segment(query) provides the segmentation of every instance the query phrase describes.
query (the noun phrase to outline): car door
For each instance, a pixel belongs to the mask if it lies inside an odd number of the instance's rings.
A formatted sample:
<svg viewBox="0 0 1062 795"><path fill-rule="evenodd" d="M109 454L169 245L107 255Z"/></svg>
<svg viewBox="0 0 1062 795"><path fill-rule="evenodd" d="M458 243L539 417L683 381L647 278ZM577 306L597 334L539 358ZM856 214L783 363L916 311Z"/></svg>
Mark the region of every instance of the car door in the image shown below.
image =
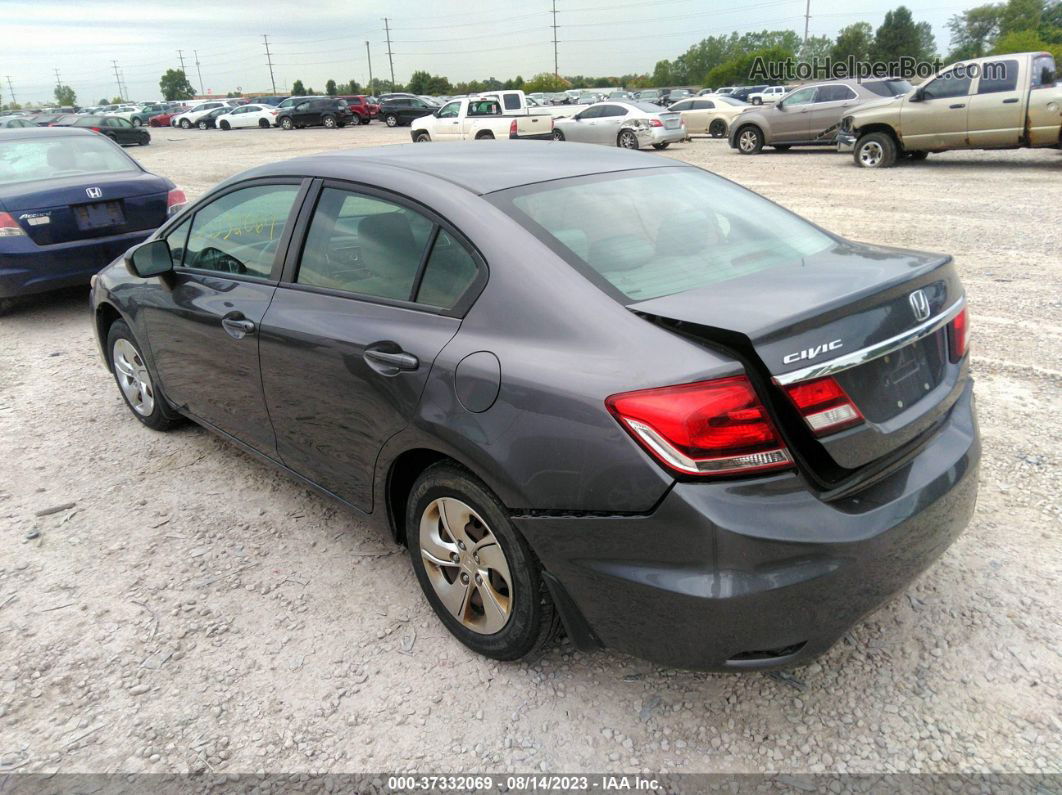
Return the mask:
<svg viewBox="0 0 1062 795"><path fill-rule="evenodd" d="M434 122L432 138L439 141L452 140L458 140L460 136L461 124L460 118L461 101L455 101L446 104L440 110Z"/></svg>
<svg viewBox="0 0 1062 795"><path fill-rule="evenodd" d="M974 92L969 98L969 109L967 118L969 145L975 148L985 148L1015 146L1019 145L1024 134L1028 77L1021 74L1020 61L1014 57L981 63Z"/></svg>
<svg viewBox="0 0 1062 795"><path fill-rule="evenodd" d="M105 118L105 126L115 141L123 146L134 142L134 132L133 125L123 118L115 116Z"/></svg>
<svg viewBox="0 0 1062 795"><path fill-rule="evenodd" d="M262 378L266 403L277 434L277 451L286 466L362 510L372 510L373 469L381 446L410 422L436 355L458 330L461 315L476 287L486 279L483 265L451 227L421 207L372 188L325 181L311 216L299 225L307 229L301 251L293 246L282 282L264 318L261 339Z"/></svg>
<svg viewBox="0 0 1062 795"><path fill-rule="evenodd" d="M609 103L600 105L599 115L594 125L594 134L595 142L610 145L616 145L619 131L629 112L623 105Z"/></svg>
<svg viewBox="0 0 1062 795"><path fill-rule="evenodd" d="M689 132L707 132L708 122L713 115L716 108L714 100L705 99L695 99L690 101L690 109L682 115Z"/></svg>
<svg viewBox="0 0 1062 795"><path fill-rule="evenodd" d="M930 150L948 148L966 148L969 97L973 83L972 76L962 63L955 68L943 73L906 98L901 109L901 134L906 147L918 150Z"/></svg>
<svg viewBox="0 0 1062 795"><path fill-rule="evenodd" d="M761 112L769 118L770 124L769 143L798 142L808 140L810 135L810 113L818 87L812 86L795 91L783 100L770 106L766 106Z"/></svg>
<svg viewBox="0 0 1062 795"><path fill-rule="evenodd" d="M292 116L293 120L297 126L308 126L314 124L319 119L319 115L316 110L314 101L305 101L296 105L293 109Z"/></svg>
<svg viewBox="0 0 1062 795"><path fill-rule="evenodd" d="M157 280L156 289L145 293L141 318L158 374L169 398L191 414L262 453L275 457L275 440L262 395L259 362L259 326L275 290L295 215L308 183L296 178L272 178L235 184L198 209L166 236L174 262L173 273Z"/></svg>
<svg viewBox="0 0 1062 795"><path fill-rule="evenodd" d="M851 107L859 98L853 89L842 83L818 86L815 96L807 114L809 123L808 140L827 141L834 140L839 123L847 108Z"/></svg>
<svg viewBox="0 0 1062 795"><path fill-rule="evenodd" d="M595 136L597 131L597 121L601 112L601 106L593 105L573 116L572 123L564 128L564 132L567 139L574 142L597 143Z"/></svg>
<svg viewBox="0 0 1062 795"><path fill-rule="evenodd" d="M216 121L220 128L221 122L223 120L233 129L237 129L245 126L245 120L248 112L246 106L243 107L231 108L226 112L220 115Z"/></svg>

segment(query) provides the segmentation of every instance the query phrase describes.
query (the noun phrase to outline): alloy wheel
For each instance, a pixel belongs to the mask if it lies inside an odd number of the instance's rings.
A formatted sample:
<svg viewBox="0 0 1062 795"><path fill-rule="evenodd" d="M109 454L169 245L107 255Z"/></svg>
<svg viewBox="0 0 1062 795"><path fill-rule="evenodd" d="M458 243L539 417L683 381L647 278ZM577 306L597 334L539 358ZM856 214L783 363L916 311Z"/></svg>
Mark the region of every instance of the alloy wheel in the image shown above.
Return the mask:
<svg viewBox="0 0 1062 795"><path fill-rule="evenodd" d="M150 375L140 353L130 341L124 338L120 338L115 341L112 351L112 365L119 385L129 404L137 414L147 417L152 414L155 404L155 394Z"/></svg>
<svg viewBox="0 0 1062 795"><path fill-rule="evenodd" d="M336 125L336 121L333 117L329 116L325 116L322 121L322 125L327 128L334 128Z"/></svg>
<svg viewBox="0 0 1062 795"><path fill-rule="evenodd" d="M180 126L184 129L186 130L190 128L191 124L189 120L187 119L182 119L180 122Z"/></svg>
<svg viewBox="0 0 1062 795"><path fill-rule="evenodd" d="M868 141L860 148L859 155L859 159L863 166L870 168L877 167L881 162L884 156L884 152L882 147L877 141Z"/></svg>
<svg viewBox="0 0 1062 795"><path fill-rule="evenodd" d="M385 122L388 127L396 127L398 123L397 117L393 115L389 115L385 118Z"/></svg>
<svg viewBox="0 0 1062 795"><path fill-rule="evenodd" d="M425 509L420 520L419 543L425 571L434 591L446 609L466 628L479 634L490 635L502 631L512 612L512 577L505 553L491 529L475 510L457 498L443 497L433 500Z"/></svg>
<svg viewBox="0 0 1062 795"><path fill-rule="evenodd" d="M747 130L742 132L739 138L739 145L742 150L746 152L750 152L754 151L757 145L758 141L756 133L751 130Z"/></svg>
<svg viewBox="0 0 1062 795"><path fill-rule="evenodd" d="M623 148L634 149L638 149L638 142L636 137L632 131L623 131L620 135L619 142L619 146Z"/></svg>

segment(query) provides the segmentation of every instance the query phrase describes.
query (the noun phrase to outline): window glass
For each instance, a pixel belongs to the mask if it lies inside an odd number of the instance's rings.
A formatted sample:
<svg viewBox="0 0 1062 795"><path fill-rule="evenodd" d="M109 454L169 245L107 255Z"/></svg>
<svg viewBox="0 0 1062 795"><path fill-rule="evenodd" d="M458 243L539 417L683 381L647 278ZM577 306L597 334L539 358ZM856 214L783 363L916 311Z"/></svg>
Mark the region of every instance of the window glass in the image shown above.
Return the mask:
<svg viewBox="0 0 1062 795"><path fill-rule="evenodd" d="M579 119L584 120L599 118L602 114L603 107L599 106L591 106L577 114Z"/></svg>
<svg viewBox="0 0 1062 795"><path fill-rule="evenodd" d="M477 272L477 266L471 254L444 230L440 230L426 266L425 272L416 298L416 302L445 309L452 308L458 301L475 279Z"/></svg>
<svg viewBox="0 0 1062 795"><path fill-rule="evenodd" d="M912 89L912 85L906 80L900 79L891 79L879 81L868 81L861 83L864 88L874 94L885 97L890 97L908 93Z"/></svg>
<svg viewBox="0 0 1062 795"><path fill-rule="evenodd" d="M241 189L225 195L199 210L194 217L183 262L184 267L263 277L270 276L278 244L299 189L299 185L262 185Z"/></svg>
<svg viewBox="0 0 1062 795"><path fill-rule="evenodd" d="M984 94L1014 91L1017 87L1019 67L1017 60L1008 59L994 62L987 62L982 64L978 90L978 94Z"/></svg>
<svg viewBox="0 0 1062 795"><path fill-rule="evenodd" d="M828 85L819 87L816 93L815 102L845 101L856 97L855 93L846 85Z"/></svg>
<svg viewBox="0 0 1062 795"><path fill-rule="evenodd" d="M955 72L946 72L928 83L923 92L923 99L933 99L957 97L969 95L972 79L969 73L964 71L963 76L957 76Z"/></svg>
<svg viewBox="0 0 1062 795"><path fill-rule="evenodd" d="M684 111L689 110L693 107L693 103L687 100L685 101L681 101L676 103L670 107L670 110L675 111Z"/></svg>
<svg viewBox="0 0 1062 795"><path fill-rule="evenodd" d="M439 113L439 118L455 118L459 116L460 106L460 102L451 102L444 106Z"/></svg>
<svg viewBox="0 0 1062 795"><path fill-rule="evenodd" d="M512 110L520 108L520 99L518 94L512 93L503 94L503 98L504 108Z"/></svg>
<svg viewBox="0 0 1062 795"><path fill-rule="evenodd" d="M1057 76L1054 58L1050 55L1037 55L1032 61L1031 82L1031 86L1035 88L1054 85Z"/></svg>
<svg viewBox="0 0 1062 795"><path fill-rule="evenodd" d="M302 255L296 281L301 284L343 290L364 295L400 300L410 300L417 272L434 224L419 213L388 201L356 193L327 188L322 193L312 221Z"/></svg>
<svg viewBox="0 0 1062 795"><path fill-rule="evenodd" d="M715 108L714 102L707 100L697 100L692 103L692 108L696 110L710 110Z"/></svg>
<svg viewBox="0 0 1062 795"><path fill-rule="evenodd" d="M833 239L810 224L746 190L713 175L693 169L654 169L639 173L553 181L497 194L493 201L533 233L553 243L577 269L604 280L634 302L720 283L777 268L801 269L804 258L834 246Z"/></svg>
<svg viewBox="0 0 1062 795"><path fill-rule="evenodd" d="M780 102L788 107L812 103L816 91L816 87L808 87L794 92Z"/></svg>
<svg viewBox="0 0 1062 795"><path fill-rule="evenodd" d="M182 266L189 231L191 224L192 218L190 217L180 224L167 234L166 239L170 249L172 261L176 267Z"/></svg>
<svg viewBox="0 0 1062 795"><path fill-rule="evenodd" d="M600 114L600 117L622 117L627 115L628 111L624 107L617 105L604 105Z"/></svg>
<svg viewBox="0 0 1062 795"><path fill-rule="evenodd" d="M501 109L498 103L493 100L484 100L480 101L473 101L469 103L467 116L478 116L501 115Z"/></svg>

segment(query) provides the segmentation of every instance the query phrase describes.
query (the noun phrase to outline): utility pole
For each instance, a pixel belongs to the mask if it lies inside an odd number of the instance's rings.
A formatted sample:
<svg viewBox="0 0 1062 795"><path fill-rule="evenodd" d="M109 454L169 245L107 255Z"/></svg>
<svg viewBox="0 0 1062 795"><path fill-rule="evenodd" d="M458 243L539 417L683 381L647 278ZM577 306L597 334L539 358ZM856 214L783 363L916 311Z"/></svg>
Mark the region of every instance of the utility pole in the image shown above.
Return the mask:
<svg viewBox="0 0 1062 795"><path fill-rule="evenodd" d="M389 27L389 18L383 18L387 39L387 44L391 78L391 87L394 91L395 83L395 79L393 65L393 61Z"/></svg>
<svg viewBox="0 0 1062 795"><path fill-rule="evenodd" d="M55 67L54 71L56 79L56 84L57 88L60 88L62 84L59 69Z"/></svg>
<svg viewBox="0 0 1062 795"><path fill-rule="evenodd" d="M11 98L11 105L17 104L11 77L9 76L5 76L7 81Z"/></svg>
<svg viewBox="0 0 1062 795"><path fill-rule="evenodd" d="M804 41L806 44L809 34L810 10L810 4L811 0L807 0L806 4L805 23L804 37Z"/></svg>
<svg viewBox="0 0 1062 795"><path fill-rule="evenodd" d="M121 97L123 90L119 73L118 65L116 60L112 60L112 64L116 81L116 83L118 88L119 96L124 99L124 97Z"/></svg>
<svg viewBox="0 0 1062 795"><path fill-rule="evenodd" d="M203 84L200 67L200 63L198 57L197 50L193 50L193 54L195 59L195 67L196 65L200 86L200 93L201 95L205 93L203 86Z"/></svg>
<svg viewBox="0 0 1062 795"><path fill-rule="evenodd" d="M555 73L555 77L559 77L558 58L558 44L557 33L558 27L556 19L557 10L556 9L556 0L553 0L552 5L552 11L553 23L551 27L553 30L553 40Z"/></svg>
<svg viewBox="0 0 1062 795"><path fill-rule="evenodd" d="M263 33L263 37L270 74L273 94L276 95L276 88L274 76L273 67L271 60L271 54L269 48L268 36Z"/></svg>
<svg viewBox="0 0 1062 795"><path fill-rule="evenodd" d="M186 74L184 58L183 57L183 50L179 49L177 51L181 67L181 71Z"/></svg>
<svg viewBox="0 0 1062 795"><path fill-rule="evenodd" d="M373 79L371 61L370 41L365 41L367 55L369 74L369 83L368 92L370 95L374 95L373 86Z"/></svg>

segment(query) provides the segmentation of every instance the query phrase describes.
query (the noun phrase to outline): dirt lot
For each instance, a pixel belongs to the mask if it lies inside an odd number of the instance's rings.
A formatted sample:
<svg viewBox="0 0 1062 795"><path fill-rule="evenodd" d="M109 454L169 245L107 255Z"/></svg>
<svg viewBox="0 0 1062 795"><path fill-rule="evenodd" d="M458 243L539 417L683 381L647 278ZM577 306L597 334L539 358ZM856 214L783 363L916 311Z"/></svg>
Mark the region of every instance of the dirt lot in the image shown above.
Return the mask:
<svg viewBox="0 0 1062 795"><path fill-rule="evenodd" d="M82 291L41 300L0 321L0 590L0 771L603 771L777 772L988 771L1062 772L1062 600L1059 593L1062 468L1062 151L950 154L880 172L857 171L847 156L805 150L740 157L720 141L698 140L666 152L717 171L848 237L955 254L969 293L979 409L985 448L980 501L974 522L941 561L816 663L786 674L713 675L664 669L613 653L577 654L564 642L533 666L480 660L446 635L423 600L403 551L325 501L194 426L162 436L134 422L97 355ZM405 142L409 132L375 125L341 130L211 132L153 131L153 144L129 153L197 196L215 182L259 162L335 148Z"/></svg>

